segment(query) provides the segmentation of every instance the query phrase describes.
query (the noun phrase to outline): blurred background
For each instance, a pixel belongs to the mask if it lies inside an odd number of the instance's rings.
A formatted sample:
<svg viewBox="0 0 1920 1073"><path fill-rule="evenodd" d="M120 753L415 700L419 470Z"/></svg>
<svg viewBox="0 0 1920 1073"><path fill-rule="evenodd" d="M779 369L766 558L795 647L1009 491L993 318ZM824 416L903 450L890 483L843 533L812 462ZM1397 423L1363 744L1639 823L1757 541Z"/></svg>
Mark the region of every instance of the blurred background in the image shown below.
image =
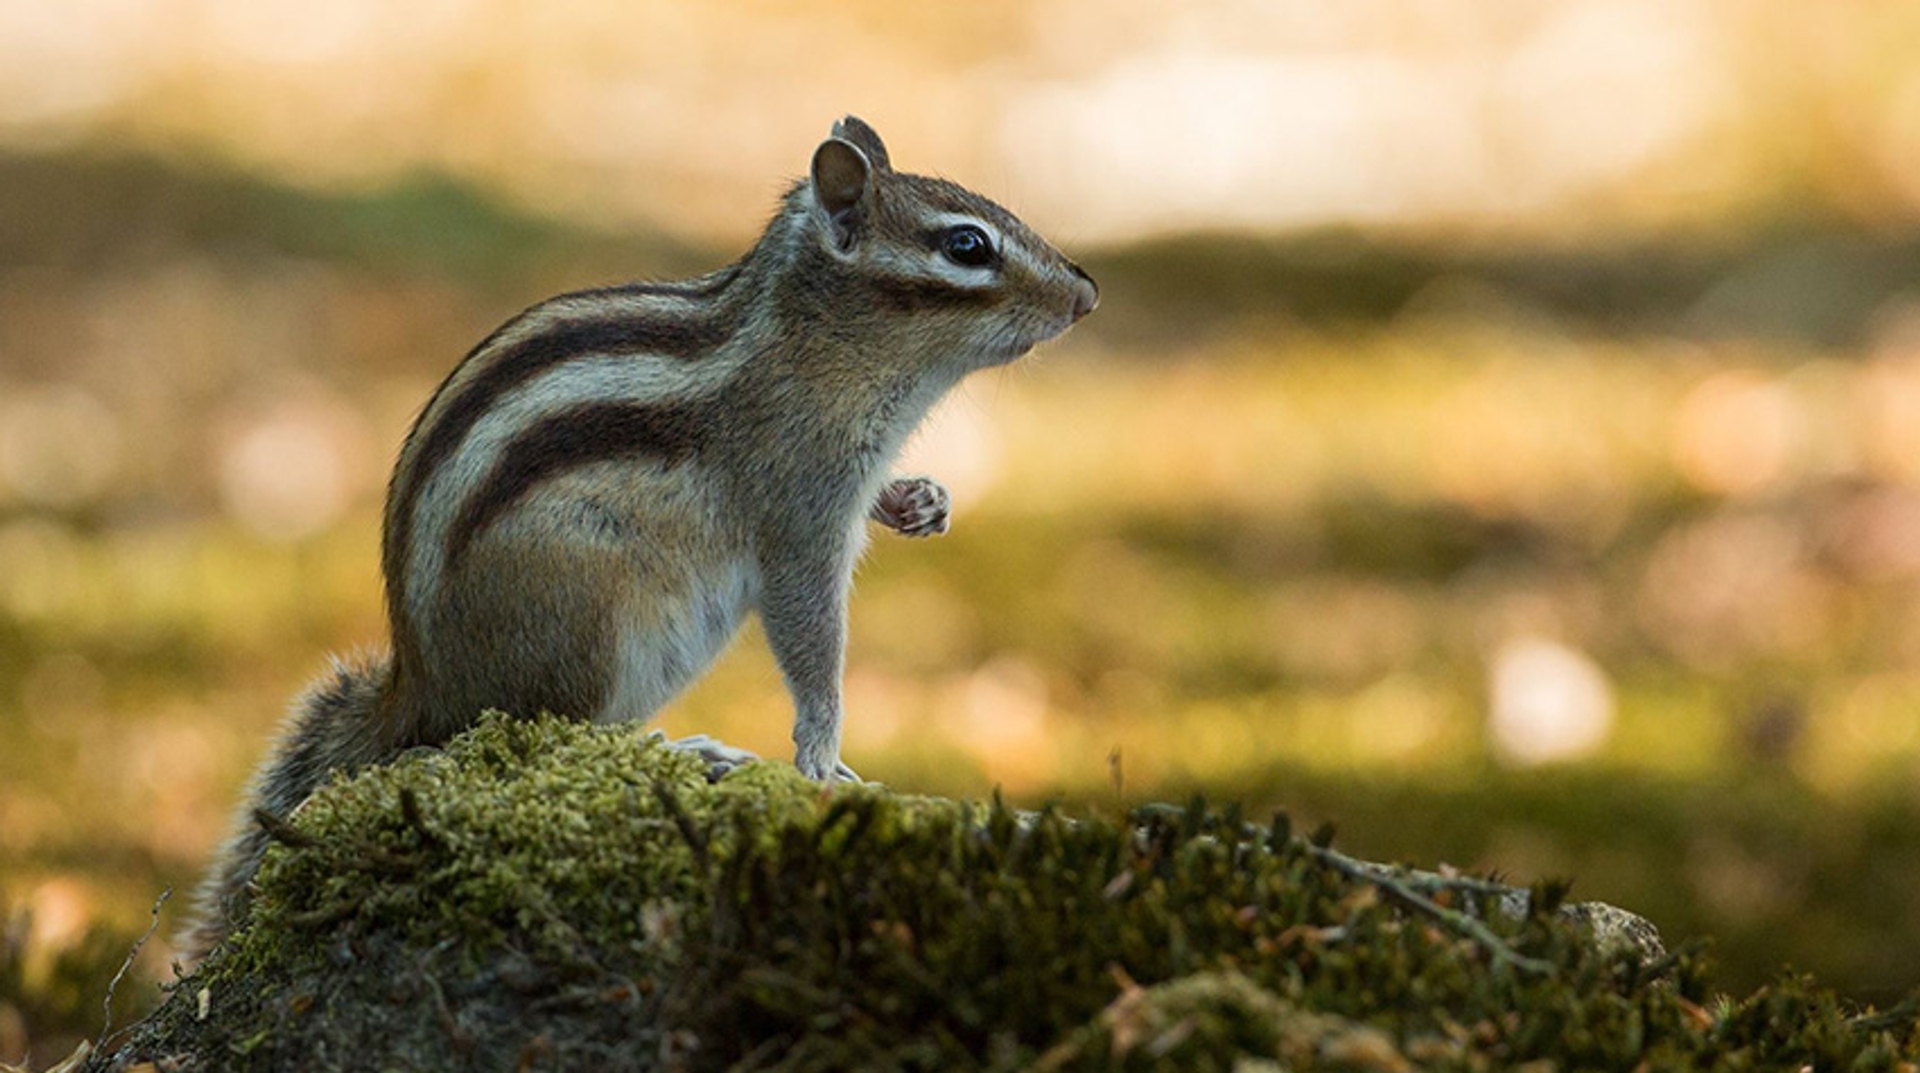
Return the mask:
<svg viewBox="0 0 1920 1073"><path fill-rule="evenodd" d="M1649 915L1673 942L1713 937L1728 990L1752 989L1789 964L1862 1001L1890 1003L1920 978L1920 319L1920 7L1729 0L1214 2L1003 0L966 4L448 0L0 0L0 913L0 1059L41 1058L99 1028L99 994L164 887L177 892L115 1008L133 1014L167 975L165 938L286 702L333 652L382 643L376 528L385 473L417 407L470 345L521 307L565 288L705 271L738 257L835 116L856 111L883 132L900 167L951 176L1003 202L1089 267L1103 285L1102 311L1026 363L969 380L915 442L909 465L940 475L957 499L954 532L935 542L877 539L855 596L846 756L861 773L902 789L1098 809L1198 793L1337 827L1350 853L1547 879ZM756 634L663 721L786 757L790 706Z"/></svg>

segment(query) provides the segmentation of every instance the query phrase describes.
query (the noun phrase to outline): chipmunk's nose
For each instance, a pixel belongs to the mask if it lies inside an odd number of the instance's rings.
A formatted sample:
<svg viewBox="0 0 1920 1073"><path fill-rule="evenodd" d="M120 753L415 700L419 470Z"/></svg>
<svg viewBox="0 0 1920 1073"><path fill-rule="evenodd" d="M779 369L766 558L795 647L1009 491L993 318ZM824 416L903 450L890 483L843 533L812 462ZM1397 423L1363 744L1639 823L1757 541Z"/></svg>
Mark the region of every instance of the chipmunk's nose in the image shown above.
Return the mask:
<svg viewBox="0 0 1920 1073"><path fill-rule="evenodd" d="M1068 266L1079 282L1074 295L1073 317L1076 321L1096 309L1099 301L1099 289L1097 283L1078 264L1070 262Z"/></svg>

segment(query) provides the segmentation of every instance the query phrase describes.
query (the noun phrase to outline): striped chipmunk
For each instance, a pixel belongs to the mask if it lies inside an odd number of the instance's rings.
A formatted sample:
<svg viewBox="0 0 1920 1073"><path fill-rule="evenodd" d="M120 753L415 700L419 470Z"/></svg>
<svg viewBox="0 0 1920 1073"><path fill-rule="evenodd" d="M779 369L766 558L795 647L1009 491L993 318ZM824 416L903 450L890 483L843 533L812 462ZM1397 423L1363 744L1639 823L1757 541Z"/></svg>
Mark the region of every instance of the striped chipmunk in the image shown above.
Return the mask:
<svg viewBox="0 0 1920 1073"><path fill-rule="evenodd" d="M293 708L197 898L196 917L180 941L183 962L198 963L230 930L269 840L255 810L286 816L330 775L388 761L409 748L446 742L491 707L527 717L546 711L599 722L646 720L689 685L733 638L749 609L757 612L793 699L796 767L812 779L855 778L839 757L848 594L868 519L911 537L947 530L948 494L929 477L889 478L888 465L929 408L969 372L1011 362L1095 309L1099 290L1087 274L999 205L947 181L894 171L878 134L851 115L836 123L756 244L739 262L687 282L637 283L557 296L520 313L476 346L439 386L412 427L389 483L382 551L391 650L368 660L338 662ZM683 741L722 769L749 756L703 737Z"/></svg>

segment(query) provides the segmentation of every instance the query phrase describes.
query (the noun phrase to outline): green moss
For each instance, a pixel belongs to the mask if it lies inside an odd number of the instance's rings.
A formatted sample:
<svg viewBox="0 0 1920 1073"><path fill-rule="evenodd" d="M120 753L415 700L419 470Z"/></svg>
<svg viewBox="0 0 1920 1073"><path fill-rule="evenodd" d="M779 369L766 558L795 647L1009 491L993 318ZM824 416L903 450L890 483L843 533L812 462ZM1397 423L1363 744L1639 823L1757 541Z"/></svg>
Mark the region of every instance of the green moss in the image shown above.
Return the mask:
<svg viewBox="0 0 1920 1073"><path fill-rule="evenodd" d="M1689 951L1647 965L1552 911L1549 895L1525 918L1495 918L1491 942L1392 907L1374 885L1345 877L1279 824L1263 829L1203 806L1145 809L1119 822L903 796L874 786L819 788L781 764L752 765L710 785L699 762L627 729L491 717L452 744L327 787L293 817L294 832L267 859L252 920L136 1034L121 1056L194 1053L223 1068L465 1067L898 1068L1228 1068L1243 1058L1320 1069L1487 1069L1544 1061L1568 1068L1888 1068L1917 1042L1911 1016L1856 1019L1810 982L1791 979L1746 1000L1714 999L1706 963Z"/></svg>
<svg viewBox="0 0 1920 1073"><path fill-rule="evenodd" d="M1376 1070L1411 1070L1407 1055L1388 1034L1375 1027L1348 1018L1305 1011L1236 971L1198 973L1146 989L1122 980L1123 992L1090 1024L1073 1032L1034 1063L1033 1069L1046 1071L1133 1065L1148 1067L1158 1064L1193 1070L1237 1069L1250 1059L1273 1059L1281 1069ZM1459 1057L1464 1048L1447 1040L1419 1041L1408 1050L1424 1060Z"/></svg>
<svg viewBox="0 0 1920 1073"><path fill-rule="evenodd" d="M581 937L654 952L662 926L698 926L682 916L704 912L704 857L741 852L734 839L772 834L817 812L821 789L785 765L754 765L715 785L707 782L702 761L627 728L593 730L558 720L518 721L495 713L443 750L420 750L397 763L330 785L293 817L303 846L274 846L262 868L253 923L236 934L228 956L210 968L213 980L238 979L285 956L284 946L322 926L391 930L420 945L455 939L469 952L510 937L534 939L549 950L577 947ZM687 829L709 832L699 850L687 840ZM852 787L843 796L876 792Z"/></svg>

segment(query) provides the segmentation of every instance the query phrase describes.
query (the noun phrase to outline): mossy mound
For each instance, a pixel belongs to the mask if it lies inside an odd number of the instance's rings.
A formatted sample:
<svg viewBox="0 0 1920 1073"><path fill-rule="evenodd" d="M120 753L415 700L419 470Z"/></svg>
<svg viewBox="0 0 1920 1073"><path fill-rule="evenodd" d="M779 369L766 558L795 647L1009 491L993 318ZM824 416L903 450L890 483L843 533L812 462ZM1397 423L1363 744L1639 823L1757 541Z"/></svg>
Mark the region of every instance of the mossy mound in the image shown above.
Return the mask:
<svg viewBox="0 0 1920 1073"><path fill-rule="evenodd" d="M1690 951L1648 962L1540 906L1478 938L1396 907L1279 824L1257 829L1206 807L1145 809L1122 823L907 796L870 786L817 787L782 764L752 765L709 785L700 762L628 729L490 718L454 743L329 786L301 809L264 866L251 919L99 1068L164 1058L207 1069L785 1068L1226 1069L1251 1058L1294 1069L1688 1068L1894 1068L1920 1044L1912 1014L1853 1016L1808 982L1793 979L1741 1001L1712 998L1707 966Z"/></svg>

